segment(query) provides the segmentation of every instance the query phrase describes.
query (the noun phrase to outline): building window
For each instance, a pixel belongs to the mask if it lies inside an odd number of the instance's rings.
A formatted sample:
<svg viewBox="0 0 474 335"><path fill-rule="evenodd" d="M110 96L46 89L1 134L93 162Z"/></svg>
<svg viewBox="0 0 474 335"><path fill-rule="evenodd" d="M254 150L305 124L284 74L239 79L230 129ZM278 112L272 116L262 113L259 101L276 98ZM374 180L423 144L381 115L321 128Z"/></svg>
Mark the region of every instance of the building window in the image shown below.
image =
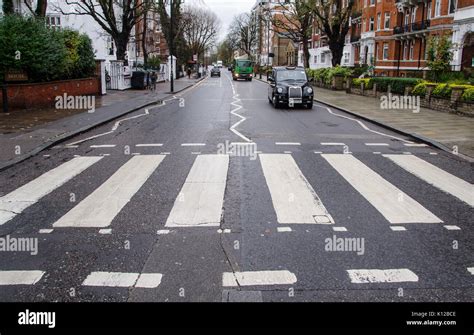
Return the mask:
<svg viewBox="0 0 474 335"><path fill-rule="evenodd" d="M345 53L344 54L344 62L345 64L349 63L349 53L347 52Z"/></svg>
<svg viewBox="0 0 474 335"><path fill-rule="evenodd" d="M406 10L404 20L404 24L407 25L409 24L409 16L410 18L409 10Z"/></svg>
<svg viewBox="0 0 474 335"><path fill-rule="evenodd" d="M324 64L326 63L325 54L326 53L322 53L321 56L321 63Z"/></svg>
<svg viewBox="0 0 474 335"><path fill-rule="evenodd" d="M411 16L412 14L411 21L412 23L416 22L416 15L417 7L413 7L415 8L412 8L412 11Z"/></svg>
<svg viewBox="0 0 474 335"><path fill-rule="evenodd" d="M408 43L409 42L403 42L403 55L402 59L405 60L407 59Z"/></svg>
<svg viewBox="0 0 474 335"><path fill-rule="evenodd" d="M367 26L366 22L367 24L366 20L363 20L363 26L362 31L365 32L366 32L366 27Z"/></svg>
<svg viewBox="0 0 474 335"><path fill-rule="evenodd" d="M314 55L314 63L317 63L318 61L318 56L316 55Z"/></svg>
<svg viewBox="0 0 474 335"><path fill-rule="evenodd" d="M431 19L431 11L432 9L431 2L428 2L427 9L427 14L426 19L429 20Z"/></svg>
<svg viewBox="0 0 474 335"><path fill-rule="evenodd" d="M390 29L390 12L385 12L384 19L384 29Z"/></svg>
<svg viewBox="0 0 474 335"><path fill-rule="evenodd" d="M375 4L375 0L370 0L370 6L374 6Z"/></svg>
<svg viewBox="0 0 474 335"><path fill-rule="evenodd" d="M377 30L380 30L381 28L381 13L378 13L377 16Z"/></svg>
<svg viewBox="0 0 474 335"><path fill-rule="evenodd" d="M384 43L383 46L383 60L388 60L389 54L389 47L388 43Z"/></svg>
<svg viewBox="0 0 474 335"><path fill-rule="evenodd" d="M441 0L435 0L435 12L434 16L437 17L441 15Z"/></svg>
<svg viewBox="0 0 474 335"><path fill-rule="evenodd" d="M414 58L414 42L413 40L410 44L410 52L409 56L410 60L413 60Z"/></svg>
<svg viewBox="0 0 474 335"><path fill-rule="evenodd" d="M57 15L53 16L52 15L46 17L46 23L47 27L53 29L53 30L57 30L60 29L61 25L61 20L60 16Z"/></svg>
<svg viewBox="0 0 474 335"><path fill-rule="evenodd" d="M372 16L370 19L369 27L370 31L374 31L374 19Z"/></svg>
<svg viewBox="0 0 474 335"><path fill-rule="evenodd" d="M449 14L453 14L455 11L457 7L457 0L450 0L449 3Z"/></svg>

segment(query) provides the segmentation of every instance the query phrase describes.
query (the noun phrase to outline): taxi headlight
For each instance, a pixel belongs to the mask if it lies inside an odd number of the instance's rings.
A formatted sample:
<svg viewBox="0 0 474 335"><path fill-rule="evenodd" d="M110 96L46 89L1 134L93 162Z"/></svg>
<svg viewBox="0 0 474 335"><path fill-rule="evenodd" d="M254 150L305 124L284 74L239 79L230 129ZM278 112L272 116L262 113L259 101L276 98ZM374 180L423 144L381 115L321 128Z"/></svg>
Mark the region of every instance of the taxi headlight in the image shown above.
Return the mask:
<svg viewBox="0 0 474 335"><path fill-rule="evenodd" d="M311 94L312 92L313 94L313 89L311 87L307 87L306 91L307 89L307 93Z"/></svg>
<svg viewBox="0 0 474 335"><path fill-rule="evenodd" d="M279 87L277 88L277 92L281 94L282 92L283 94L283 88Z"/></svg>

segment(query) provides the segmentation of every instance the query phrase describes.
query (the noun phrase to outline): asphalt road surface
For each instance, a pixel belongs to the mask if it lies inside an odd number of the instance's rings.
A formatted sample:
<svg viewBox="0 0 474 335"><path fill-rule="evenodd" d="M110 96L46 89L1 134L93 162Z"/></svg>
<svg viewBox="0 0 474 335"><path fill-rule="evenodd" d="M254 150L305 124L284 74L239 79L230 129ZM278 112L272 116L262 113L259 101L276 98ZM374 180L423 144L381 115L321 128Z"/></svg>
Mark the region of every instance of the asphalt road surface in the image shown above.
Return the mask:
<svg viewBox="0 0 474 335"><path fill-rule="evenodd" d="M275 110L267 101L267 84L259 81L232 81L229 71L223 69L221 78L209 78L160 105L150 107L80 135L0 173L0 245L7 249L0 253L0 301L294 301L474 301L473 171L471 164L452 154L418 143L413 139L316 103L312 110L296 108ZM27 251L11 251L15 243Z"/></svg>

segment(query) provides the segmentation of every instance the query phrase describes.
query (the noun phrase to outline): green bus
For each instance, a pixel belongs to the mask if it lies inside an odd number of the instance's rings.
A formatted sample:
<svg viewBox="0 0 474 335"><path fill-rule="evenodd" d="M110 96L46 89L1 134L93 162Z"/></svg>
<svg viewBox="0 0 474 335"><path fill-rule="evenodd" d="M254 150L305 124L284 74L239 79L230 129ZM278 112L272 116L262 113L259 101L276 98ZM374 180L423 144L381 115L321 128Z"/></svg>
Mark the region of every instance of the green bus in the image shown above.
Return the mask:
<svg viewBox="0 0 474 335"><path fill-rule="evenodd" d="M233 63L232 74L233 80L235 81L239 79L244 79L250 81L252 80L254 71L253 65L252 61L248 60L239 60L235 59Z"/></svg>

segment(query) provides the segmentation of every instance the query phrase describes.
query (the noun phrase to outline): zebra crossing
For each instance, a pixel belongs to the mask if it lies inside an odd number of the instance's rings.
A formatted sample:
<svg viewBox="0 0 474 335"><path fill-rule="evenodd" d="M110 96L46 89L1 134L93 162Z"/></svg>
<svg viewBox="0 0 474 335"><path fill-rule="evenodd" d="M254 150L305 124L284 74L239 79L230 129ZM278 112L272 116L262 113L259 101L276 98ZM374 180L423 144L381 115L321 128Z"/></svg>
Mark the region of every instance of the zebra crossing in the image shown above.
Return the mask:
<svg viewBox="0 0 474 335"><path fill-rule="evenodd" d="M170 156L166 155L134 155L94 191L51 225L43 228L107 228L111 226L115 217L123 210L162 162ZM194 162L166 220L165 228L219 227L221 221L230 161L229 155L209 154L195 155ZM306 178L291 154L269 154L261 153L259 157L267 189L270 194L274 211L279 224L306 224L335 225L335 221L314 188ZM321 157L392 225L410 223L442 223L442 220L396 186L391 183L352 154L321 154ZM80 174L84 174L89 167L107 157L75 157L0 198L0 225L6 224L26 209ZM423 181L444 192L463 201L470 206L474 206L474 185L459 178L414 155L391 155L377 156L394 163Z"/></svg>

